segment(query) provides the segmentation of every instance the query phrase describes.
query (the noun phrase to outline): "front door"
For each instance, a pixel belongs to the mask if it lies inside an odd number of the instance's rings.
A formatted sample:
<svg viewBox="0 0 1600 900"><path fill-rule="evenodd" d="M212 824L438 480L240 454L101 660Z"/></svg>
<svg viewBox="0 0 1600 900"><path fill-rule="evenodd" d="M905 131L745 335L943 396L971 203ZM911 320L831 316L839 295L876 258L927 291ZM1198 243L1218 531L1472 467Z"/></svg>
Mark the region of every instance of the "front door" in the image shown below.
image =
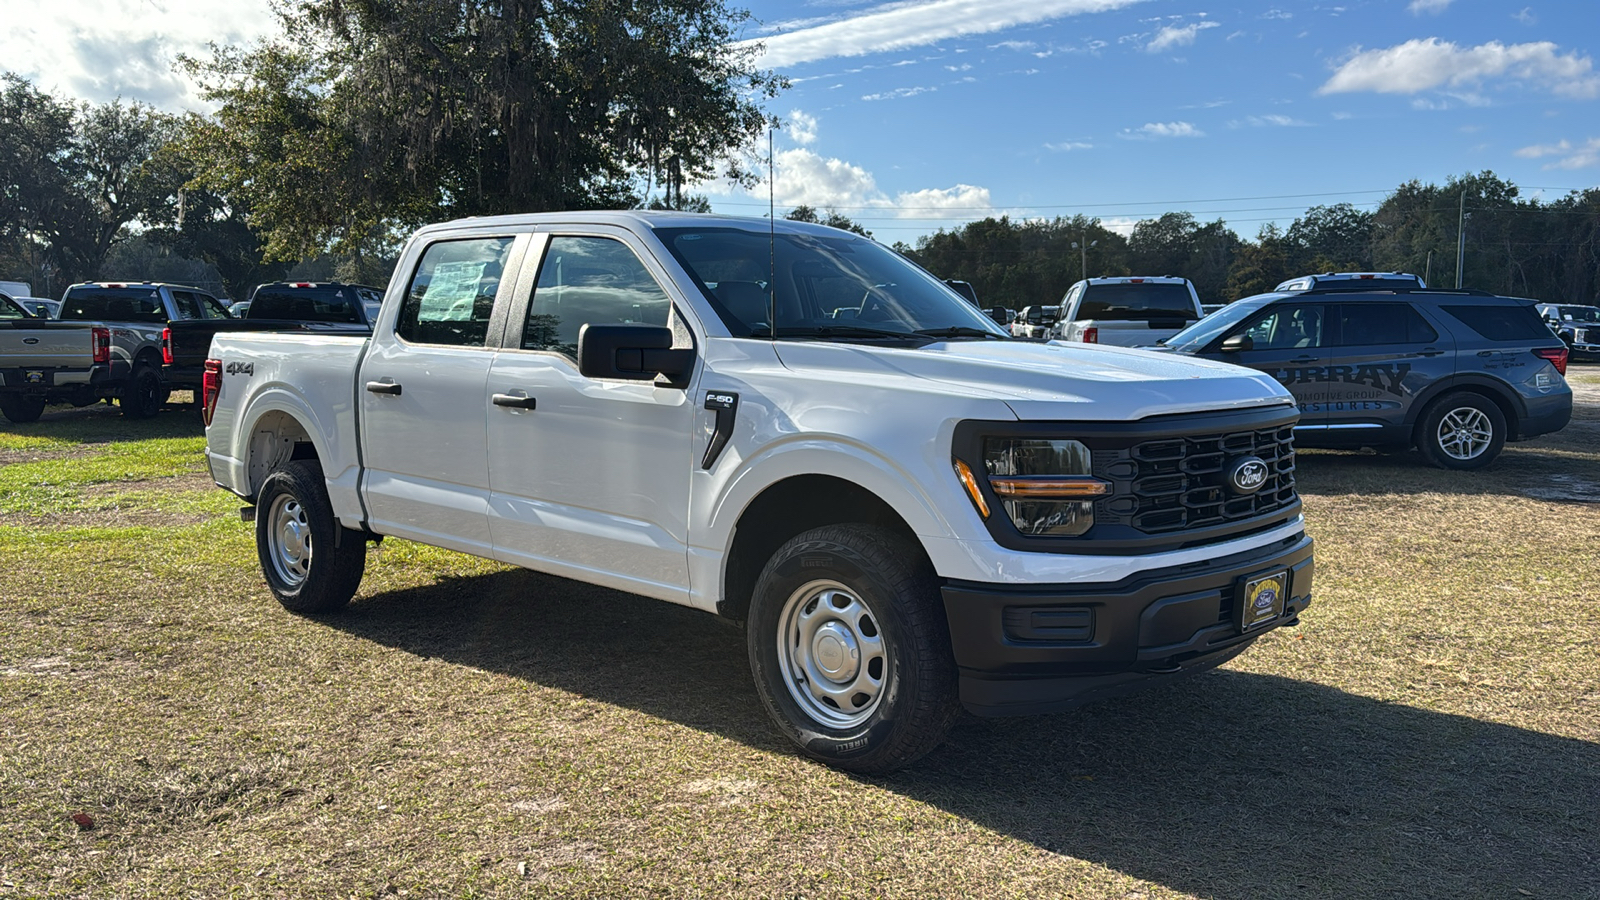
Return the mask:
<svg viewBox="0 0 1600 900"><path fill-rule="evenodd" d="M550 235L540 261L532 251L521 284L533 287L524 304L520 298L488 379L488 451L491 487L490 518L497 559L679 603L688 601L687 523L695 414L689 391L643 382L590 379L579 373L576 361L578 330L583 324L673 324L674 308L643 247L633 246L625 233ZM678 327L684 347L689 345L687 328Z"/></svg>
<svg viewBox="0 0 1600 900"><path fill-rule="evenodd" d="M370 523L375 531L490 557L493 550L487 514L490 485L488 476L485 391L497 336L490 337L492 315L502 276L517 241L511 235L435 241L423 250L393 325L376 329L356 386L365 463L364 492Z"/></svg>
<svg viewBox="0 0 1600 900"><path fill-rule="evenodd" d="M1325 306L1319 303L1290 303L1271 304L1226 336L1245 335L1251 339L1252 349L1226 353L1208 352L1205 356L1250 367L1272 375L1294 395L1301 417L1297 429L1310 432L1326 430L1328 401L1326 377L1331 361L1325 334Z"/></svg>

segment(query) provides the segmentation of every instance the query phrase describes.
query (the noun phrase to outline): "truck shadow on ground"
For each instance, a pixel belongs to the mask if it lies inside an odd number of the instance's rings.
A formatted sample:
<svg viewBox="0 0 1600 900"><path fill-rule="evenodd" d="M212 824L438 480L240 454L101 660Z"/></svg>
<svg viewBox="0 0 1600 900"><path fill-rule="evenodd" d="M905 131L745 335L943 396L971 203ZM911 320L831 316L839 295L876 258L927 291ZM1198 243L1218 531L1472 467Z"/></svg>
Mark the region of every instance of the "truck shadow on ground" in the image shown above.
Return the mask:
<svg viewBox="0 0 1600 900"><path fill-rule="evenodd" d="M860 780L926 803L1048 851L1094 862L1184 892L1229 900L1275 897L1576 897L1600 894L1600 745L1349 694L1313 682L1224 670L1168 687L1058 715L1022 719L961 721L944 746L906 772ZM770 728L750 685L742 635L699 612L519 570L361 598L346 613L322 620L326 625L407 652L502 673L708 731L774 753L791 752Z"/></svg>

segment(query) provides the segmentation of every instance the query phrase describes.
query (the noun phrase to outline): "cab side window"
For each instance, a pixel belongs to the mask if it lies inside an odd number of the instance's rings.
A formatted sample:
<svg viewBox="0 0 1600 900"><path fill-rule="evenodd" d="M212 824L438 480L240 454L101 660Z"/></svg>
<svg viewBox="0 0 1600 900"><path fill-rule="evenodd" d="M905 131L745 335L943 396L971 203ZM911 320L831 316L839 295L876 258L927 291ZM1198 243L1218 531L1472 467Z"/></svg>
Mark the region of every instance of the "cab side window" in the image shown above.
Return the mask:
<svg viewBox="0 0 1600 900"><path fill-rule="evenodd" d="M670 299L632 251L620 241L603 237L553 236L546 250L523 330L521 349L553 351L576 357L578 330L585 324L625 324L668 325L671 307Z"/></svg>
<svg viewBox="0 0 1600 900"><path fill-rule="evenodd" d="M205 317L201 307L199 298L193 292L172 290L171 295L175 317L184 320L201 319Z"/></svg>
<svg viewBox="0 0 1600 900"><path fill-rule="evenodd" d="M1346 304L1339 307L1341 346L1414 344L1433 343L1438 337L1436 331L1409 305L1397 303L1373 303L1369 304Z"/></svg>
<svg viewBox="0 0 1600 900"><path fill-rule="evenodd" d="M426 249L409 285L396 326L396 334L405 342L453 346L484 347L495 299L513 241L512 237L487 238L436 242Z"/></svg>
<svg viewBox="0 0 1600 900"><path fill-rule="evenodd" d="M1252 338L1253 350L1275 350L1319 348L1324 346L1323 333L1324 307L1315 305L1309 306L1275 306L1240 332Z"/></svg>

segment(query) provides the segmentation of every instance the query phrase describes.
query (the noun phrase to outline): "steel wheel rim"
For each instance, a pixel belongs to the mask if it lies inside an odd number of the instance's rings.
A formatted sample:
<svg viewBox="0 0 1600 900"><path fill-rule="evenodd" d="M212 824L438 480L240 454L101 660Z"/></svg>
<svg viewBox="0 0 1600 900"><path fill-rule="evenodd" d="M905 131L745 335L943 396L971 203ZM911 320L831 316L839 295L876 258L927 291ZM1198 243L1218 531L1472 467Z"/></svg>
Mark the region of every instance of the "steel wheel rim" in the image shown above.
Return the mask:
<svg viewBox="0 0 1600 900"><path fill-rule="evenodd" d="M288 495L280 495L273 502L267 521L267 539L269 555L274 571L282 583L291 588L299 587L307 579L312 557L312 535L305 509L297 499Z"/></svg>
<svg viewBox="0 0 1600 900"><path fill-rule="evenodd" d="M1471 460L1481 455L1488 449L1493 437L1493 426L1486 413L1475 407L1461 407L1450 411L1441 419L1437 432L1437 439L1441 450L1455 460Z"/></svg>
<svg viewBox="0 0 1600 900"><path fill-rule="evenodd" d="M852 590L833 580L817 580L800 587L788 598L780 614L777 642L779 664L789 695L809 717L825 726L842 729L861 725L875 712L884 692L891 662L876 613Z"/></svg>

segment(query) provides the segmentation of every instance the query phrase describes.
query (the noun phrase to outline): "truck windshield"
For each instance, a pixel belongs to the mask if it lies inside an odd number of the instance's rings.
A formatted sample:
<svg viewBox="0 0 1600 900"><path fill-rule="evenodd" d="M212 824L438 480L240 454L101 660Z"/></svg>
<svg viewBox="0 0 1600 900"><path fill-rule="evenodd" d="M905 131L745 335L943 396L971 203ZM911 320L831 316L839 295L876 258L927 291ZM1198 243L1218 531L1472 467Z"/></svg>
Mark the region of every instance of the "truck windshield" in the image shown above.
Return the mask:
<svg viewBox="0 0 1600 900"><path fill-rule="evenodd" d="M250 306L244 316L248 319L276 319L336 323L361 323L363 319L353 300L354 288L324 285L305 287L286 286L263 286L253 294Z"/></svg>
<svg viewBox="0 0 1600 900"><path fill-rule="evenodd" d="M658 229L657 235L693 279L734 336L838 340L1010 339L994 322L944 284L883 246L867 239L758 231L722 227Z"/></svg>
<svg viewBox="0 0 1600 900"><path fill-rule="evenodd" d="M1165 346L1177 352L1195 353L1279 296L1275 293L1237 301L1181 330L1166 341Z"/></svg>
<svg viewBox="0 0 1600 900"><path fill-rule="evenodd" d="M1589 306L1563 306L1559 308L1560 316L1563 320L1588 323L1600 322L1600 308Z"/></svg>
<svg viewBox="0 0 1600 900"><path fill-rule="evenodd" d="M60 318L64 320L99 320L129 322L163 323L167 321L158 290L152 287L118 288L87 286L70 288L63 299Z"/></svg>
<svg viewBox="0 0 1600 900"><path fill-rule="evenodd" d="M1107 319L1197 318L1195 303L1187 285L1180 283L1146 283L1089 284L1076 316L1076 320Z"/></svg>

